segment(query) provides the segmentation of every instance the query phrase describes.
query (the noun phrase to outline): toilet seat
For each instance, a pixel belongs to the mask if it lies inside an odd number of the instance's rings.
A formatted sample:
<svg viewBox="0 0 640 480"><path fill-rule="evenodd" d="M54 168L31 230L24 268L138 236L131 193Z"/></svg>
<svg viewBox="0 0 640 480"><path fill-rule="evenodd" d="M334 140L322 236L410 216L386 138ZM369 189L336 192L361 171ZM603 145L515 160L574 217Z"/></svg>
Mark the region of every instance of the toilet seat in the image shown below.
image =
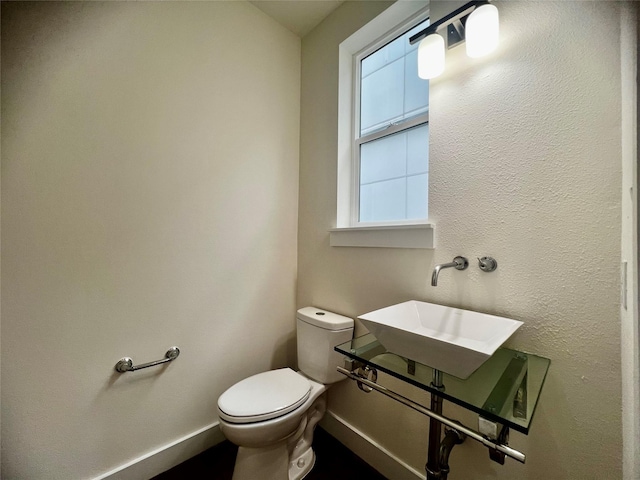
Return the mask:
<svg viewBox="0 0 640 480"><path fill-rule="evenodd" d="M220 418L231 423L250 423L268 420L284 415L296 409L306 401L310 394L311 385L307 379L289 368L284 368L256 374L237 383L224 392L218 399L218 409Z"/></svg>

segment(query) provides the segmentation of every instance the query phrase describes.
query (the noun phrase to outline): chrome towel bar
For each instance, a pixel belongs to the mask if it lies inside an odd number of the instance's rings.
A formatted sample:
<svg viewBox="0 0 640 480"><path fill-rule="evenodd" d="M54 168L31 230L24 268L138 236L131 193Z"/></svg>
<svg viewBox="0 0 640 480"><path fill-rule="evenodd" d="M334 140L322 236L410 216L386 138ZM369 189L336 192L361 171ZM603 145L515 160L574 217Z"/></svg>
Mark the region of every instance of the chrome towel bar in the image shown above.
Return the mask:
<svg viewBox="0 0 640 480"><path fill-rule="evenodd" d="M166 363L176 359L180 353L179 347L173 346L166 353L164 359L154 361L135 366L133 364L133 360L129 357L124 357L118 361L115 366L115 370L120 373L122 373L130 371L134 371L158 365Z"/></svg>
<svg viewBox="0 0 640 480"><path fill-rule="evenodd" d="M435 419L441 423L462 433L492 449L496 450L522 463L525 463L525 455L507 445L495 442L485 437L479 433L448 418L438 414L415 402L401 395L378 384L360 376L344 368L338 366L336 370L351 379L363 384L425 415Z"/></svg>

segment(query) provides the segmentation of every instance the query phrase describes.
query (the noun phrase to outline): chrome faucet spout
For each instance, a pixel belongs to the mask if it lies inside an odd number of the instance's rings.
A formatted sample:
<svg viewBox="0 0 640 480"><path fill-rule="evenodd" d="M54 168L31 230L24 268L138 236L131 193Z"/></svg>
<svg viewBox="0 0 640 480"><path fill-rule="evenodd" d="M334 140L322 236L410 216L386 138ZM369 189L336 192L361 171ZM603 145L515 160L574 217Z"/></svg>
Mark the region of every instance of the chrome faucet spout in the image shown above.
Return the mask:
<svg viewBox="0 0 640 480"><path fill-rule="evenodd" d="M467 268L469 264L467 258L460 256L456 256L452 262L441 264L436 265L432 275L431 286L437 286L438 278L440 271L445 268L455 268L458 270L463 270Z"/></svg>
<svg viewBox="0 0 640 480"><path fill-rule="evenodd" d="M441 269L455 267L458 265L454 262L449 262L451 263L440 264L435 266L432 276L431 285L433 286L437 286L438 277Z"/></svg>

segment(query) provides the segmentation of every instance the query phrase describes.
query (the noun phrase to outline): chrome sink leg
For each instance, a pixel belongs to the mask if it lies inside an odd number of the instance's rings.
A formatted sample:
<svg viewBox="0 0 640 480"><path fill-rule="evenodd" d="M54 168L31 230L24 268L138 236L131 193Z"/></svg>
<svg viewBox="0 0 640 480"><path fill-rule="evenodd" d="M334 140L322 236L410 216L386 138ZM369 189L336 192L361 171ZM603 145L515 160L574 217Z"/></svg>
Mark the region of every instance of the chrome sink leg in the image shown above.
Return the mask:
<svg viewBox="0 0 640 480"><path fill-rule="evenodd" d="M445 436L442 440L442 423L431 416L429 427L429 438L427 464L425 468L427 480L446 480L450 470L448 462L451 451L455 445L460 444L467 438L465 434L453 428L445 428ZM442 380L442 372L434 369L431 386L440 391L444 391L445 387ZM440 414L442 413L443 399L439 396L432 393L430 406L432 411Z"/></svg>

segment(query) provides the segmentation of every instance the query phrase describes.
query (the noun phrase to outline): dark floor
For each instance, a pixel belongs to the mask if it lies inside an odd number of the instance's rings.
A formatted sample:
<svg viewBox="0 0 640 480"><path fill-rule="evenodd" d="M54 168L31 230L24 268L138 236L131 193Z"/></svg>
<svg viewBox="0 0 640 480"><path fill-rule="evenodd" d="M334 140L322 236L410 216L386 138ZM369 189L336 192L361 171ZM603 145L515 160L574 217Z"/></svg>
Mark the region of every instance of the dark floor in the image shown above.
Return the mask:
<svg viewBox="0 0 640 480"><path fill-rule="evenodd" d="M316 462L314 467L304 480L347 480L387 480L380 474L322 429L317 427L314 436L314 450L316 454ZM152 480L197 480L202 479L213 480L231 480L236 454L238 447L226 441L153 478Z"/></svg>

